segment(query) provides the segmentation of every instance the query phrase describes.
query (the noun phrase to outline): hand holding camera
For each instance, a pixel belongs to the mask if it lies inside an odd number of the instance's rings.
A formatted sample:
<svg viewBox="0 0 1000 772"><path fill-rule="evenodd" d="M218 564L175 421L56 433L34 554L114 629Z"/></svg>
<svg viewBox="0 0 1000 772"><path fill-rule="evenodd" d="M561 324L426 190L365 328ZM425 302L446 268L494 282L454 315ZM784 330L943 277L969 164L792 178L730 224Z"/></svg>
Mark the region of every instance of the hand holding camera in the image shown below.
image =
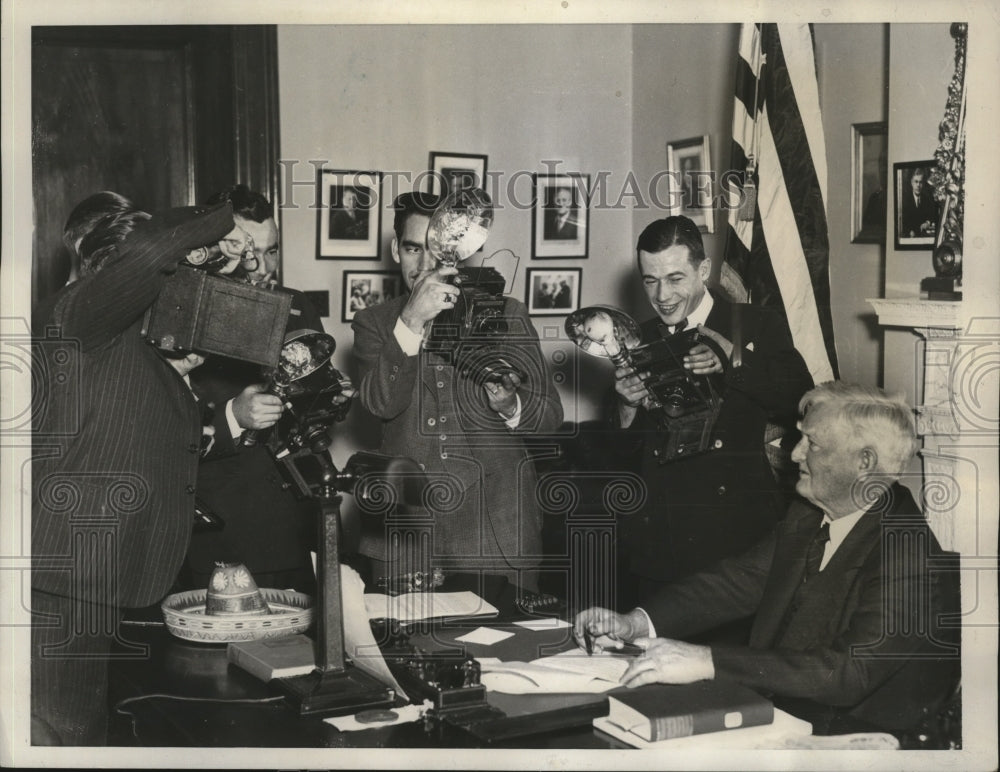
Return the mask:
<svg viewBox="0 0 1000 772"><path fill-rule="evenodd" d="M501 375L499 380L487 380L483 385L490 408L504 419L509 420L517 410L517 399L516 395L517 389L521 382L519 375L515 372L506 372Z"/></svg>
<svg viewBox="0 0 1000 772"><path fill-rule="evenodd" d="M409 298L400 315L402 320L410 330L417 334L423 334L425 325L437 317L443 310L454 308L458 293L457 287L448 278L458 274L458 269L453 266L439 266L435 270L425 273L415 282Z"/></svg>
<svg viewBox="0 0 1000 772"><path fill-rule="evenodd" d="M719 352L705 343L698 343L689 350L683 359L683 366L697 376L725 372L725 363L720 359ZM698 325L697 329L699 334L714 341L725 355L727 363L732 356L733 344L720 334L702 325Z"/></svg>
<svg viewBox="0 0 1000 772"><path fill-rule="evenodd" d="M244 429L261 430L273 426L280 418L284 409L284 404L281 398L268 391L265 384L250 384L238 396L233 399L233 413L240 427Z"/></svg>

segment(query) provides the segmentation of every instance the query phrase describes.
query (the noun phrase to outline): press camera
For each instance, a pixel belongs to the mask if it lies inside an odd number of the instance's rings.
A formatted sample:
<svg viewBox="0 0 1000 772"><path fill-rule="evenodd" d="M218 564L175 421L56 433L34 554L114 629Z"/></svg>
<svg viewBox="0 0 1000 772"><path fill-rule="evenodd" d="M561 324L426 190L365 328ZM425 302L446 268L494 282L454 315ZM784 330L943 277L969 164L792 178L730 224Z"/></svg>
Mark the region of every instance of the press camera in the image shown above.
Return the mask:
<svg viewBox="0 0 1000 772"><path fill-rule="evenodd" d="M527 377L524 371L504 356L484 356L484 350L506 337L510 331L508 322L504 317L506 279L492 266L470 267L460 266L453 280L456 296L454 307L443 311L434 319L426 346L429 351L452 356L457 370L477 383L500 380L504 374L515 373L523 380ZM493 220L493 207L488 194L480 188L467 187L454 190L435 211L428 226L428 246L439 265L454 266L467 259L484 245Z"/></svg>
<svg viewBox="0 0 1000 772"><path fill-rule="evenodd" d="M689 350L703 343L714 350L723 364L728 360L715 341L693 329L640 345L639 326L632 318L620 310L607 306L592 306L578 310L569 316L566 323L567 334L583 350L590 354L611 359L616 367L631 367L642 381L650 395L645 406L660 428L661 444L656 455L661 464L680 458L708 451L719 446L712 433L722 405L723 381L720 374L697 375L684 368L683 361Z"/></svg>

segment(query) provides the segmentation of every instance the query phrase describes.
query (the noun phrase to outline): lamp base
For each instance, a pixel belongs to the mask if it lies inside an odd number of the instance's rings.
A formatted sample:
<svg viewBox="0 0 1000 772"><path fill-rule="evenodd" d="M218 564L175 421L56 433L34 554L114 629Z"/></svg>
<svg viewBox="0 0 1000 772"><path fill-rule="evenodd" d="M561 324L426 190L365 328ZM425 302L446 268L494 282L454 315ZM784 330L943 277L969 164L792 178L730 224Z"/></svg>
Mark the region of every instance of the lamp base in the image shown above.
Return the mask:
<svg viewBox="0 0 1000 772"><path fill-rule="evenodd" d="M923 296L925 293L928 300L939 300L960 301L962 298L961 283L961 278L949 277L929 277L921 280L920 289Z"/></svg>
<svg viewBox="0 0 1000 772"><path fill-rule="evenodd" d="M272 685L282 692L291 706L304 716L327 715L344 715L371 708L390 707L394 704L395 691L372 676L349 665L344 672L321 673L317 670L305 675L275 679Z"/></svg>

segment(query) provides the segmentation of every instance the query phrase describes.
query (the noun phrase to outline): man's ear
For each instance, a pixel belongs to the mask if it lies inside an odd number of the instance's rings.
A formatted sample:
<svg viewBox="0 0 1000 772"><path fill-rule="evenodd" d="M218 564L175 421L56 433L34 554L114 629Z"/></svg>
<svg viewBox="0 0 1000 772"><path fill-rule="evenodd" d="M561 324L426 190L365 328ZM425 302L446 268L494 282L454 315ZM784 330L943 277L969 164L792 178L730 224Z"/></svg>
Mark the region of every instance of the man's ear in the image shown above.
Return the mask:
<svg viewBox="0 0 1000 772"><path fill-rule="evenodd" d="M398 252L398 242L396 237L394 236L391 242L391 252L394 262L398 264L400 263L400 260Z"/></svg>
<svg viewBox="0 0 1000 772"><path fill-rule="evenodd" d="M711 269L712 267L711 260L706 257L699 263L698 270L699 277L703 282L707 282L711 274Z"/></svg>
<svg viewBox="0 0 1000 772"><path fill-rule="evenodd" d="M869 473L873 472L877 469L878 463L878 455L874 448L866 446L860 452L860 470Z"/></svg>

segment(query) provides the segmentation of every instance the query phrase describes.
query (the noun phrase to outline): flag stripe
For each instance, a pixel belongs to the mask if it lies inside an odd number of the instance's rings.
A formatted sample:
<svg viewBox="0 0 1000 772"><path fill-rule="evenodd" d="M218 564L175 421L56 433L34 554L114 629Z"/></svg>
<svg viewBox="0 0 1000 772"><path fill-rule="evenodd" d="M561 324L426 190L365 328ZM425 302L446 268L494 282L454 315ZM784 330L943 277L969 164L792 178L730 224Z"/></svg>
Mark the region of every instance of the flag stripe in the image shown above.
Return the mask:
<svg viewBox="0 0 1000 772"><path fill-rule="evenodd" d="M745 169L748 156L753 154L758 165L755 177L758 199L752 221L740 219L740 212L730 209L725 261L740 275L754 304L778 308L784 312L796 345L818 383L836 376L836 354L829 303L828 244L825 197L827 171L812 42L809 25L768 25L744 25L740 41L733 125L732 169ZM727 186L731 201L741 199L739 179ZM753 80L753 63L760 63L760 87ZM756 111L746 110L754 101L749 89L757 89ZM763 55L753 53L756 46L763 46ZM800 72L788 73L788 66Z"/></svg>
<svg viewBox="0 0 1000 772"><path fill-rule="evenodd" d="M808 24L796 25L777 25L782 44L781 48L787 65L785 71L788 75L795 97L795 101L811 151L811 156L821 195L825 196L827 189L827 166L825 154L825 141L821 118L812 36Z"/></svg>
<svg viewBox="0 0 1000 772"><path fill-rule="evenodd" d="M769 115L765 106L761 128L760 209L769 215L761 221L763 234L770 256L770 262L780 295L780 302L785 309L793 340L800 353L825 351L825 337L821 327L810 267L799 235L788 182L783 176L769 123ZM834 375L829 358L814 356L808 361L814 381L818 383L832 379ZM781 271L773 271L774 265L781 266Z"/></svg>

